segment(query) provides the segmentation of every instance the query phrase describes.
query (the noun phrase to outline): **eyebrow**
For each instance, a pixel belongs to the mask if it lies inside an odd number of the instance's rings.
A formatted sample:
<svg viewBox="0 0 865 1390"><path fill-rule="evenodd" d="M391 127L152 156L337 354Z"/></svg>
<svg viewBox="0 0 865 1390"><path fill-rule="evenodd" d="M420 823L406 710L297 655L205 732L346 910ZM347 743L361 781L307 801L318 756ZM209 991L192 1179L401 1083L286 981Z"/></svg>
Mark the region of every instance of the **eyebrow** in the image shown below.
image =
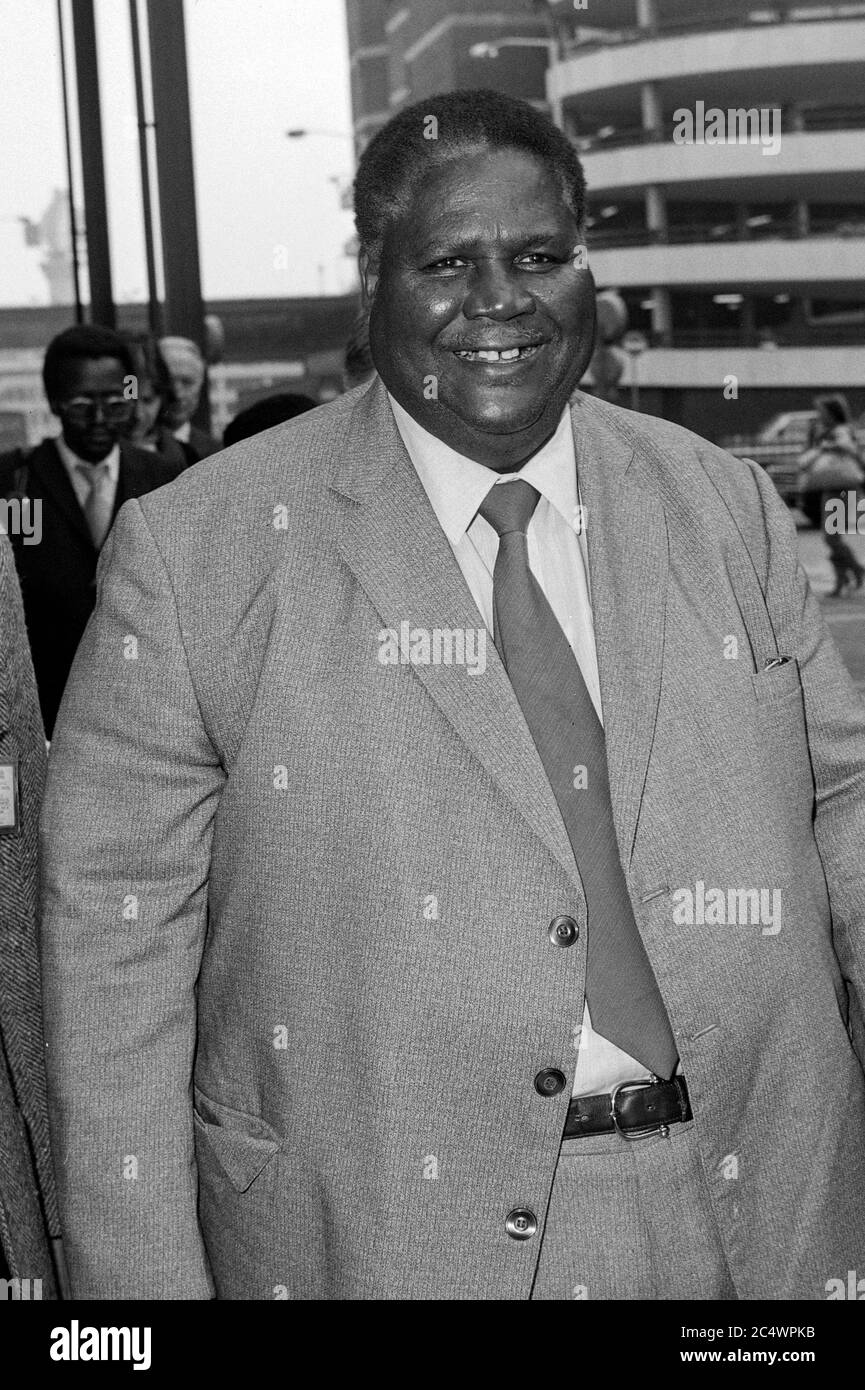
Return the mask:
<svg viewBox="0 0 865 1390"><path fill-rule="evenodd" d="M486 239L482 237L463 238L458 236L451 237L445 234L440 237L423 242L416 255L424 259L431 257L458 254L462 252L471 253L483 250L487 243ZM571 234L562 229L544 229L529 234L507 239L505 245L515 253L534 245L567 241Z"/></svg>

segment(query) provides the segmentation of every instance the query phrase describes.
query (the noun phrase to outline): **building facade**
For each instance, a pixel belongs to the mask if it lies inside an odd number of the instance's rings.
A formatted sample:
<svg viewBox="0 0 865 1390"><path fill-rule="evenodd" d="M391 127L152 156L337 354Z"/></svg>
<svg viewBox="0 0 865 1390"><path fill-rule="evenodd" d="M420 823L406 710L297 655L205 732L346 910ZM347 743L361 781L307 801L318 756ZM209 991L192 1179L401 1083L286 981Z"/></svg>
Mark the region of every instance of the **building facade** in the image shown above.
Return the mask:
<svg viewBox="0 0 865 1390"><path fill-rule="evenodd" d="M650 346L636 361L643 407L715 436L754 428L774 412L803 405L814 390L841 389L859 412L865 402L865 3L756 5L749 0L593 0L581 11L563 0L554 6L560 49L548 72L548 94L554 115L581 151L590 191L589 256L598 287L617 287L628 305L632 327L642 330Z"/></svg>
<svg viewBox="0 0 865 1390"><path fill-rule="evenodd" d="M492 87L548 109L545 82L548 53L544 43L550 38L549 6L536 0L346 0L354 129L357 153L398 109L433 93L464 88ZM535 49L504 43L494 55L473 56L470 50L483 42L494 48L495 41L516 38L540 41Z"/></svg>

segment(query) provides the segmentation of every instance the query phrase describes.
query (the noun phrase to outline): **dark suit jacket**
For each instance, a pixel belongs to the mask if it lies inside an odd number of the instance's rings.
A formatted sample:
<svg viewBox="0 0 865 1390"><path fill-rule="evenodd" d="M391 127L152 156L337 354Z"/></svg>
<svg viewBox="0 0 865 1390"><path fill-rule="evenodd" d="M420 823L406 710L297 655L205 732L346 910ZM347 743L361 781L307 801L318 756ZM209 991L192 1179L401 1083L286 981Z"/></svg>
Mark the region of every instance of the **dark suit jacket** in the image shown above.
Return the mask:
<svg viewBox="0 0 865 1390"><path fill-rule="evenodd" d="M187 467L221 450L222 446L218 440L203 430L193 425L190 429L189 441L179 441L187 461Z"/></svg>
<svg viewBox="0 0 865 1390"><path fill-rule="evenodd" d="M41 989L36 933L38 818L45 777L46 749L11 547L6 537L0 533L0 763L17 762L20 793L20 834L0 834L0 1245L13 1278L42 1280L41 1297L56 1297L48 1236L59 1236L59 1219L49 1144L41 1005Z"/></svg>
<svg viewBox="0 0 865 1390"><path fill-rule="evenodd" d="M97 555L83 511L78 502L54 441L46 438L26 457L28 476L26 491L32 503L41 500L41 541L29 546L12 537L46 737L50 739L72 660L94 604ZM122 441L119 477L113 515L129 499L139 497L173 479L178 473L161 456ZM0 460L0 496L8 491L21 457L19 453Z"/></svg>

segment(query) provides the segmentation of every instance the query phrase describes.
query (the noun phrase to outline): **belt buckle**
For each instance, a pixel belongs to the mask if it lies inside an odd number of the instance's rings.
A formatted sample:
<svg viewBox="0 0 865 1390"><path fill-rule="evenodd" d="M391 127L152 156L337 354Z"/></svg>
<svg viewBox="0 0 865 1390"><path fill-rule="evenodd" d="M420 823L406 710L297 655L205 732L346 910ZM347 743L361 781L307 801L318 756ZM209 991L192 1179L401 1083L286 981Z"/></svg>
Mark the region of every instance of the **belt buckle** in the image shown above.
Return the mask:
<svg viewBox="0 0 865 1390"><path fill-rule="evenodd" d="M659 1078L653 1075L648 1079L619 1083L614 1087L611 1093L611 1118L616 1132L627 1141L632 1142L660 1133L666 1138L669 1132L669 1126L662 1122L654 1123L648 1126L640 1126L630 1131L624 1129L619 1125L616 1109L616 1101L619 1094L624 1091L648 1088L658 1083Z"/></svg>

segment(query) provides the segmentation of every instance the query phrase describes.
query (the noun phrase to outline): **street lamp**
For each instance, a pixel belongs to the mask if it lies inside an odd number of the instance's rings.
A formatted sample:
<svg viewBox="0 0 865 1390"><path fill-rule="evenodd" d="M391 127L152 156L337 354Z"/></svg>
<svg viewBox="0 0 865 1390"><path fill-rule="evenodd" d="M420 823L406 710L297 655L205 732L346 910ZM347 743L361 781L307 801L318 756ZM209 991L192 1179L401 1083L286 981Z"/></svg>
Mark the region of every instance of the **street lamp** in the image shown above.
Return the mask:
<svg viewBox="0 0 865 1390"><path fill-rule="evenodd" d="M312 136L321 136L342 139L353 142L353 137L350 133L343 131L337 131L315 128L292 128L285 132L287 138L292 139L297 139Z"/></svg>

